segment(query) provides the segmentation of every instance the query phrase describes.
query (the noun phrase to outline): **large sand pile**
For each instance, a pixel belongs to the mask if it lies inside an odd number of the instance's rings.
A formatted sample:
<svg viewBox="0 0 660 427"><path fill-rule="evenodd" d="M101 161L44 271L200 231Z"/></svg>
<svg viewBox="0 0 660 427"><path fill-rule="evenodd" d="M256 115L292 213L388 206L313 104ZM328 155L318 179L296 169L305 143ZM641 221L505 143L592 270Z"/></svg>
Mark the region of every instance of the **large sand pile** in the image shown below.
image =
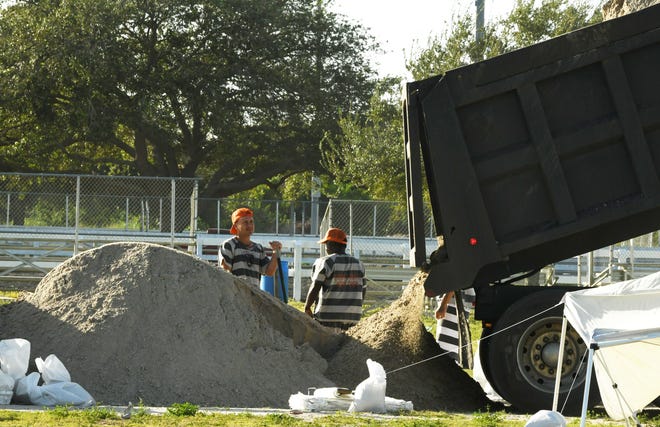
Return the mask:
<svg viewBox="0 0 660 427"><path fill-rule="evenodd" d="M31 360L55 353L69 370L73 381L83 386L99 403L120 405L141 400L145 405L169 405L176 402L190 402L204 406L249 407L286 407L290 395L311 387L339 386L352 388L367 377L366 361L368 357L380 362L387 372L438 354L438 348L419 320L422 285L412 283L405 295L388 309L364 320L346 335L338 334L317 324L302 313L201 260L182 252L156 245L137 243L115 243L85 252L60 265L43 279L33 294L0 309L0 339L25 338L32 343ZM413 401L416 409L478 410L490 403L473 380L446 358L438 358L388 375L387 396ZM32 361L29 373L36 370Z"/></svg>

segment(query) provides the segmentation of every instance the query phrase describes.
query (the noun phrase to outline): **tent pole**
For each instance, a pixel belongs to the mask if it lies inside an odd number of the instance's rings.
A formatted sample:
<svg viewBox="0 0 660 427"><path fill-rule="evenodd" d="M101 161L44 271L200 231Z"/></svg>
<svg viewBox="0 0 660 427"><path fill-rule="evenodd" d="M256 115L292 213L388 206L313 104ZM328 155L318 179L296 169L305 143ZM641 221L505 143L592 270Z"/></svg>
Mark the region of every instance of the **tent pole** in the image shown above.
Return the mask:
<svg viewBox="0 0 660 427"><path fill-rule="evenodd" d="M562 327L561 331L559 347L558 360L556 370L556 380L554 390L552 409L553 413L557 411L561 378L562 374L563 356L564 355L565 339L567 328L567 318L563 315Z"/></svg>
<svg viewBox="0 0 660 427"><path fill-rule="evenodd" d="M589 348L587 367L586 375L584 392L583 397L581 419L580 427L585 427L586 423L587 408L588 406L589 394L593 365L593 357L595 349L597 349L598 344L592 343Z"/></svg>

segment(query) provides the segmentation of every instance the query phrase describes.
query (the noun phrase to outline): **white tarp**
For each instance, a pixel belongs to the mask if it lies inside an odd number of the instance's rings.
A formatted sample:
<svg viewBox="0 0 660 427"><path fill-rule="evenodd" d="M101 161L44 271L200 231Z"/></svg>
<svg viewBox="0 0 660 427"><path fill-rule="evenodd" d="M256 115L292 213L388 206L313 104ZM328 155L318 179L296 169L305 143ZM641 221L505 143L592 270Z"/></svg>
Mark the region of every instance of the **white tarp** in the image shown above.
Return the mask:
<svg viewBox="0 0 660 427"><path fill-rule="evenodd" d="M564 305L564 315L588 346L597 345L593 361L599 388L605 409L612 419L619 420L632 417L660 395L660 370L657 365L660 360L660 272L642 278L584 290L566 293L563 299Z"/></svg>

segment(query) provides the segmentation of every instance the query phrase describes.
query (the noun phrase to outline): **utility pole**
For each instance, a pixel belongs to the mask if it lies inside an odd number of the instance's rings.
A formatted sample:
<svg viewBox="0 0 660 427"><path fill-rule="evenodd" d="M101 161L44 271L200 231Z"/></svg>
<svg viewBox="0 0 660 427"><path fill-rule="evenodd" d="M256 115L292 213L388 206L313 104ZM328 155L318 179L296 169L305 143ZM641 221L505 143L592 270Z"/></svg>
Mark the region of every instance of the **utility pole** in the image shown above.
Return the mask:
<svg viewBox="0 0 660 427"><path fill-rule="evenodd" d="M475 0L476 12L476 41L478 42L483 39L484 31L484 26L485 4L485 0Z"/></svg>
<svg viewBox="0 0 660 427"><path fill-rule="evenodd" d="M320 190L321 188L321 181L319 177L314 175L312 178L311 192L310 196L311 200L311 210L310 215L311 225L311 229L310 233L313 235L319 235L319 199L321 194Z"/></svg>

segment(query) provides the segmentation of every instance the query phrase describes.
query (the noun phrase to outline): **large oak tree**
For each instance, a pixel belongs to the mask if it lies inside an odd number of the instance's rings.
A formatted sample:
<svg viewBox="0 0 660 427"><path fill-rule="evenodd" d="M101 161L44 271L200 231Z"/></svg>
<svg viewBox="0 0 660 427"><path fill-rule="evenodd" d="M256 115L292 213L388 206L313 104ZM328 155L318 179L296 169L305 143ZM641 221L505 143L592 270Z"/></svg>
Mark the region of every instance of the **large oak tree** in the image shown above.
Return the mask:
<svg viewBox="0 0 660 427"><path fill-rule="evenodd" d="M276 185L289 175L319 169L319 142L325 137L339 133L339 112L355 112L365 107L370 97L372 72L365 56L374 43L362 28L328 11L328 0L156 0L20 0L0 10L0 169L7 171L42 172L73 172L159 176L203 177L202 197L222 197L264 184Z"/></svg>

